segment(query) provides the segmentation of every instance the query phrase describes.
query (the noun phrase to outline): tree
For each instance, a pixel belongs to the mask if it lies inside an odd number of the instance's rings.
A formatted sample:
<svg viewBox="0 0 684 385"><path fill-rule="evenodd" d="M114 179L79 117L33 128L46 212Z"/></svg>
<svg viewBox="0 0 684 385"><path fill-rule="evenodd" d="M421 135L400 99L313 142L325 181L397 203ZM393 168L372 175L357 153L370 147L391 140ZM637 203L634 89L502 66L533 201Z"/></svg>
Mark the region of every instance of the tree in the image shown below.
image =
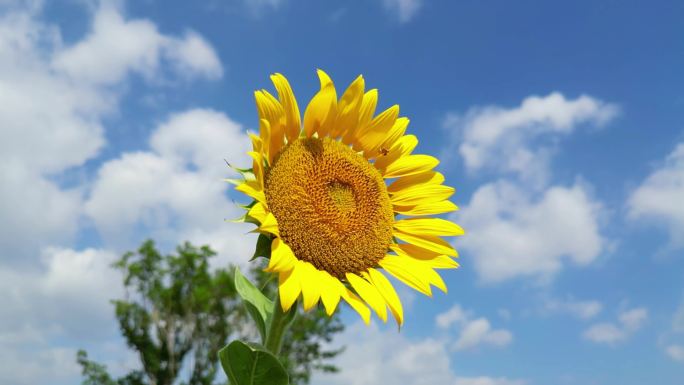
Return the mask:
<svg viewBox="0 0 684 385"><path fill-rule="evenodd" d="M123 275L126 298L112 301L121 332L129 347L139 354L142 369L130 372L125 377L114 380L108 373L105 366L89 360L86 352L79 351L77 358L83 373L83 385L172 385L176 383L187 385L215 385L218 366L217 352L232 338L254 339L254 331L244 325L251 325L248 316L237 295L233 281L232 266L211 271L208 260L216 254L207 246L197 247L187 242L177 247L176 254L162 255L149 239L135 252L127 252L114 265ZM285 337L284 362L290 374L290 384L308 384L312 370L334 371L338 369L329 362L341 350L324 350L323 345L331 340L333 334L344 329L337 315L328 318L322 311L300 312L293 326ZM257 268L254 273L256 280L274 294L275 282ZM180 379L181 368L185 378Z"/></svg>

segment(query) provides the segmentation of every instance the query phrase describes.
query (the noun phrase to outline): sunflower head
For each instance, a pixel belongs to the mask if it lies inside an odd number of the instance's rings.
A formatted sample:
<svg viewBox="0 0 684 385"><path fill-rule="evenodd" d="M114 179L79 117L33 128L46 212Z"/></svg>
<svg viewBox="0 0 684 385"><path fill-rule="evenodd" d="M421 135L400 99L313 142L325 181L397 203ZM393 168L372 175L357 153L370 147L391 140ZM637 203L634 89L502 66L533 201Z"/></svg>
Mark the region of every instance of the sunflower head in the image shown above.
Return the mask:
<svg viewBox="0 0 684 385"><path fill-rule="evenodd" d="M251 135L253 150L248 153L253 159L253 167L235 188L253 199L244 218L258 225L256 230L269 238L272 252L267 270L278 275L280 304L286 312L301 295L305 311L322 302L328 314L332 314L342 298L368 323L370 319L370 307L385 322L388 308L399 324L403 324L403 308L395 289L384 273L388 273L414 289L431 296L431 285L446 292L446 286L435 269L459 267L453 259L458 253L441 237L463 235L463 230L452 222L432 216L458 210L449 200L454 188L443 185L444 176L433 170L439 161L431 156L412 153L418 142L415 136L405 134L409 120L399 116L399 107L395 105L376 115L377 90L364 91L364 79L360 75L338 99L332 80L319 69L320 89L307 106L302 124L298 105L288 81L280 74L271 75L279 98L264 90L254 92L260 121L260 135Z"/></svg>

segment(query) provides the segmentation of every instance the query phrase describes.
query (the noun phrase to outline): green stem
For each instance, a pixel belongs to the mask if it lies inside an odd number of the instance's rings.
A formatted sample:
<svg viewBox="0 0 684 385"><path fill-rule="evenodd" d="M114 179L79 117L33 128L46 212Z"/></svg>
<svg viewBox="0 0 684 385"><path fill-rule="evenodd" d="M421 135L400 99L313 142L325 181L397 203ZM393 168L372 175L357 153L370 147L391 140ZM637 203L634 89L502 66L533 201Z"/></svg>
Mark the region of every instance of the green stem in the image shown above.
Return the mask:
<svg viewBox="0 0 684 385"><path fill-rule="evenodd" d="M265 348L273 354L278 356L280 352L284 335L287 329L293 321L296 314L296 303L286 312L283 311L280 303L279 295L276 295L274 302L274 308L272 318L266 336L264 343Z"/></svg>

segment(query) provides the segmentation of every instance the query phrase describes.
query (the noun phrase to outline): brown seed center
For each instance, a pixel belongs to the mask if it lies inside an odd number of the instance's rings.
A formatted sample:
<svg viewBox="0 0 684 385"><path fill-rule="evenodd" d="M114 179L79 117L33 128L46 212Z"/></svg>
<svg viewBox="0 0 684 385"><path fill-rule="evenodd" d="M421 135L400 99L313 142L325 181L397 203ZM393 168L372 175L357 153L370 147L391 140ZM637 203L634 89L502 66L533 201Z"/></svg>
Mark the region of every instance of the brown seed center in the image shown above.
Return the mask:
<svg viewBox="0 0 684 385"><path fill-rule="evenodd" d="M385 256L391 241L394 215L384 181L379 172L361 155L339 142L328 138L297 139L288 144L276 158L272 166L267 172L265 190L268 206L277 220L281 238L293 251L298 259L306 261L338 278L343 278L347 272L358 273L376 265Z"/></svg>

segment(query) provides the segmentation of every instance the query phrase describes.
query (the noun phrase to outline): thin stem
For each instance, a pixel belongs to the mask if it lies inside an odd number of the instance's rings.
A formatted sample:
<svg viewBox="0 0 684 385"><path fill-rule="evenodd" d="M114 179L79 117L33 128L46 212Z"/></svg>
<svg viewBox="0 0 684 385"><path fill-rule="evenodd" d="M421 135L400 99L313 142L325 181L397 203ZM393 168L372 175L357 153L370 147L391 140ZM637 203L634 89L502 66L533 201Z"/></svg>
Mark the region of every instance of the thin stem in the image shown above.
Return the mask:
<svg viewBox="0 0 684 385"><path fill-rule="evenodd" d="M264 345L268 351L277 356L280 352L284 335L287 329L294 319L296 312L296 304L291 307L288 312L284 312L281 307L279 295L277 293L274 303L273 315L265 338Z"/></svg>

